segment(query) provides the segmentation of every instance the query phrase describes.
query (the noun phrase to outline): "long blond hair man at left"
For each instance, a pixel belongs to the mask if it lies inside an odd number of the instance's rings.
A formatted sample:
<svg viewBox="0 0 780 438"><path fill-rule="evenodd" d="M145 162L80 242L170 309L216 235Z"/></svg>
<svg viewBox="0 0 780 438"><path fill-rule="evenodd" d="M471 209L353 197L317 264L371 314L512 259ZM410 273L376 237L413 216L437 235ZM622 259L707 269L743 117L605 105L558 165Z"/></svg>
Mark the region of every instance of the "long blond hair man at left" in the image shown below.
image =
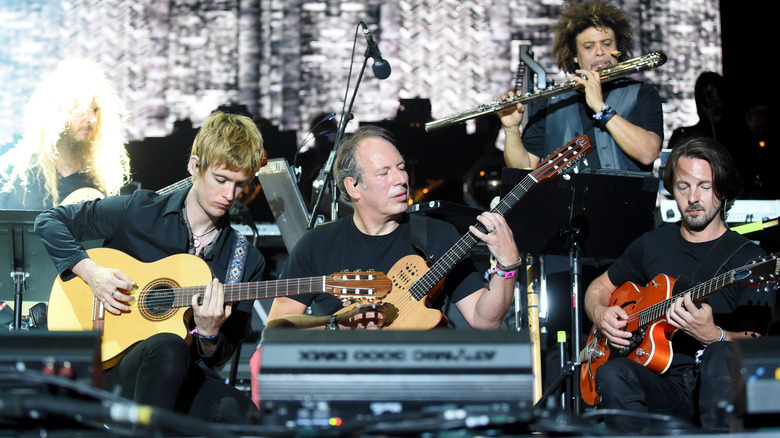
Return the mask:
<svg viewBox="0 0 780 438"><path fill-rule="evenodd" d="M0 209L45 209L60 204L70 195L76 196L85 189L93 189L105 196L118 194L120 190L130 179L130 165L124 142L124 125L126 115L123 104L102 69L97 63L84 59L68 59L61 62L36 88L26 109L23 137L15 148L0 157Z"/></svg>

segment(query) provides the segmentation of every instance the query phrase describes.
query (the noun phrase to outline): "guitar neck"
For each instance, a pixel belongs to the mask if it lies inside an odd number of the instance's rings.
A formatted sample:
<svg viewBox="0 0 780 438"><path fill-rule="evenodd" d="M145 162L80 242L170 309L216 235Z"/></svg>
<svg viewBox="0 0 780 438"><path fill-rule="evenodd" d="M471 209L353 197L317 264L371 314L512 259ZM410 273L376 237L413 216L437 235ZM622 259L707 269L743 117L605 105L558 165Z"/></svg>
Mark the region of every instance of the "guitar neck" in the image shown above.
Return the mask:
<svg viewBox="0 0 780 438"><path fill-rule="evenodd" d="M491 212L504 216L534 185L543 180L552 178L564 172L583 158L583 156L591 150L591 146L588 137L584 135L580 135L566 145L547 157L537 168L527 175L517 184L512 189ZM436 263L418 280L410 288L410 292L414 298L420 301L445 277L456 264L460 262L477 243L478 239L473 233L467 232L457 243L438 259ZM482 233L486 233L486 228L480 221L473 226Z"/></svg>
<svg viewBox="0 0 780 438"><path fill-rule="evenodd" d="M275 280L243 283L224 284L225 302L233 302L281 297L315 293L326 292L326 276L317 277ZM174 289L175 297L174 307L190 307L192 296L205 293L205 286L193 286L191 287L183 287Z"/></svg>
<svg viewBox="0 0 780 438"><path fill-rule="evenodd" d="M681 292L675 294L671 297L641 311L639 325L644 326L664 316L676 300L686 294L690 293L692 302L698 302L728 286L736 283L736 273L744 269L740 268L725 273Z"/></svg>
<svg viewBox="0 0 780 438"><path fill-rule="evenodd" d="M477 237L469 231L459 239L457 243L441 256L425 274L410 287L410 292L416 299L420 300L450 272L473 248L479 241ZM535 171L525 176L499 203L491 212L503 216L513 208L517 203L538 181L534 175ZM477 222L474 226L481 232L485 233L487 230L481 222Z"/></svg>
<svg viewBox="0 0 780 438"><path fill-rule="evenodd" d="M161 195L166 195L180 190L191 185L191 176L158 190L157 193Z"/></svg>

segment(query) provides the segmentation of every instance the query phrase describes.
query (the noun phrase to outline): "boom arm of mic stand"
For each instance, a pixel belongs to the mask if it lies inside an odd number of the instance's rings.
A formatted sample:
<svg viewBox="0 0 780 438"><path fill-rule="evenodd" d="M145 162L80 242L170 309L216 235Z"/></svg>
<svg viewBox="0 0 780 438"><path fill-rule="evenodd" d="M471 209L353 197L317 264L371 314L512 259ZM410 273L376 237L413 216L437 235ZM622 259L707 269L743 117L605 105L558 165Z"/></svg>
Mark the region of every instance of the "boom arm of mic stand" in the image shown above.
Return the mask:
<svg viewBox="0 0 780 438"><path fill-rule="evenodd" d="M316 218L316 214L323 196L325 187L330 180L332 189L331 191L332 197L331 220L336 220L338 217L338 199L336 183L333 174L333 167L335 159L335 155L345 131L347 123L351 120L351 112L357 93L360 84L367 65L368 56L365 56L349 105L346 111L342 114L335 142L329 158L324 167L325 180L314 205L310 216L308 228L313 228Z"/></svg>

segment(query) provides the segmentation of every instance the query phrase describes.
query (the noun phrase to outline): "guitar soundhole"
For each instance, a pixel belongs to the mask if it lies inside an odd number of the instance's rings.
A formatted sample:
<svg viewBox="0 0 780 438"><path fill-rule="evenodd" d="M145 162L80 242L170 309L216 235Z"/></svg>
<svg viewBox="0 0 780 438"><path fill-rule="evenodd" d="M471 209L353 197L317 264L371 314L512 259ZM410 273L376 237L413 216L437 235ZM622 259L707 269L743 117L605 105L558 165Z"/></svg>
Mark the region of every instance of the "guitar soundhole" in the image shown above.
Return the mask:
<svg viewBox="0 0 780 438"><path fill-rule="evenodd" d="M175 294L173 288L179 286L173 280L167 279L158 279L155 283L151 284L140 296L139 309L143 316L148 319L154 321L159 321L167 318L176 311L175 302Z"/></svg>
<svg viewBox="0 0 780 438"><path fill-rule="evenodd" d="M419 268L418 268L412 264L407 264L392 278L394 287L405 287L409 284L414 283L419 275Z"/></svg>

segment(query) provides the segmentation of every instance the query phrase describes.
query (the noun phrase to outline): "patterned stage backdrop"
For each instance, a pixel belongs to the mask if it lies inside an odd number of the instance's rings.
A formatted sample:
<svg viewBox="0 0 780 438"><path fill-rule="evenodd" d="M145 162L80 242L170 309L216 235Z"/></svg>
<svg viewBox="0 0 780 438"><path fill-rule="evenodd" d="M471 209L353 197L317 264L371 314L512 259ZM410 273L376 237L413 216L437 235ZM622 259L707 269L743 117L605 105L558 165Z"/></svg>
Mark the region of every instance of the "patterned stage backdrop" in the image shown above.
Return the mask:
<svg viewBox="0 0 780 438"><path fill-rule="evenodd" d="M282 130L296 130L301 139L317 112L340 112L345 98L350 98L364 58L366 41L356 27L361 19L367 22L393 74L382 82L373 76L370 58L353 107L352 130L359 122L395 119L400 99L429 98L435 119L488 102L513 87L515 63L510 47L524 41L557 84L564 80L550 58L551 36L549 29L560 13L562 0L365 0L359 1L231 0L0 0L0 146L13 143L19 137L25 104L43 74L53 69L60 59L73 56L89 57L103 63L128 105L132 118L128 140L169 135L176 120L189 118L196 127L217 106L229 103L245 104L256 117L267 119ZM719 9L717 0L626 0L618 2L633 18L639 46L634 55L663 50L669 57L668 64L643 76L658 87L664 102L667 137L675 127L695 123L696 117L692 96L695 79L702 70L722 71ZM349 67L353 75L347 90Z"/></svg>

